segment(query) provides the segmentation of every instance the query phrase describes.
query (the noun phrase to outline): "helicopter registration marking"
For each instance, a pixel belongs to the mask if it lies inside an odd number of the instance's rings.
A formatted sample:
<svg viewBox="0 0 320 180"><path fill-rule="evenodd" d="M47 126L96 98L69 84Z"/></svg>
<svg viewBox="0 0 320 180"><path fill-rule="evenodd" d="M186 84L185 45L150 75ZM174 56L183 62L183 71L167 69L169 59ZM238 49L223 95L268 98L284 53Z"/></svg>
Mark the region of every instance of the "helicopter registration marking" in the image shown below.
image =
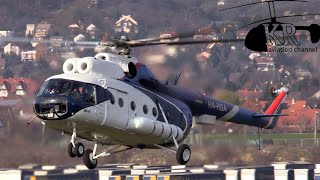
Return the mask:
<svg viewBox="0 0 320 180"><path fill-rule="evenodd" d="M208 108L211 109L217 110L220 111L227 112L227 109L225 104L213 102L214 101L208 101Z"/></svg>
<svg viewBox="0 0 320 180"><path fill-rule="evenodd" d="M105 88L107 88L107 80L105 79L100 79L99 82L100 82L102 87Z"/></svg>

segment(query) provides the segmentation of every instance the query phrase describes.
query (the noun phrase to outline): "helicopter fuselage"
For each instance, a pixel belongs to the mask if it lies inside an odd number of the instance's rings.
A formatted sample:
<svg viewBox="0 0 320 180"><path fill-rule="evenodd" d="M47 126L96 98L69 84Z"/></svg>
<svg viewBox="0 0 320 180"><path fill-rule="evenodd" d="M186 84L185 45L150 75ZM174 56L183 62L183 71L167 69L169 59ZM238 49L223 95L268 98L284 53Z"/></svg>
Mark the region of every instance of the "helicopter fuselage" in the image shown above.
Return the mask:
<svg viewBox="0 0 320 180"><path fill-rule="evenodd" d="M121 145L142 148L155 148L155 144L166 146L174 145L174 138L179 142L183 141L188 135L192 125L193 116L206 120L198 123L212 124L216 119L263 128L274 128L278 118L261 116L255 112L241 108L235 105L211 98L189 90L157 80L146 65L140 63L135 59L123 59L124 57L106 53L102 53L92 57L67 60L64 65L64 73L48 78L43 85L34 103L34 110L37 116L43 120L48 127L71 134L76 129L78 137L106 145Z"/></svg>

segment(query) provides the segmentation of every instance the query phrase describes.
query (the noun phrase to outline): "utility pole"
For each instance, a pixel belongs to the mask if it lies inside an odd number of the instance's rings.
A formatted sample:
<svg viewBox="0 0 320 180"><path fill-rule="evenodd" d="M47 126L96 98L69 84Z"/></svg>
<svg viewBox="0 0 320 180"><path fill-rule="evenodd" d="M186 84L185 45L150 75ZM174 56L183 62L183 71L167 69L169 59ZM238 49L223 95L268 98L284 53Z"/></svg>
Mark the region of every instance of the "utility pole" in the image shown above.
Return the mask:
<svg viewBox="0 0 320 180"><path fill-rule="evenodd" d="M319 112L315 111L315 115L314 130L314 145L317 146L318 146L317 139L317 125L318 113Z"/></svg>

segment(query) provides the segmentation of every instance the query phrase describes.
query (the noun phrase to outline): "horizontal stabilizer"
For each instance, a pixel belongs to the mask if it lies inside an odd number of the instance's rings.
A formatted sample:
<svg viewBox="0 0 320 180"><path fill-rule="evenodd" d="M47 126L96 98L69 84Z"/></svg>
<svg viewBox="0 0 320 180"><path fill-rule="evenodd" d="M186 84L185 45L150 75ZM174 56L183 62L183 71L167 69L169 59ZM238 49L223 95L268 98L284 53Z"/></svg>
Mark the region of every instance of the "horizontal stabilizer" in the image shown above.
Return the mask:
<svg viewBox="0 0 320 180"><path fill-rule="evenodd" d="M284 116L288 116L288 114L256 114L258 115L253 115L253 117L261 118L262 117L275 117Z"/></svg>

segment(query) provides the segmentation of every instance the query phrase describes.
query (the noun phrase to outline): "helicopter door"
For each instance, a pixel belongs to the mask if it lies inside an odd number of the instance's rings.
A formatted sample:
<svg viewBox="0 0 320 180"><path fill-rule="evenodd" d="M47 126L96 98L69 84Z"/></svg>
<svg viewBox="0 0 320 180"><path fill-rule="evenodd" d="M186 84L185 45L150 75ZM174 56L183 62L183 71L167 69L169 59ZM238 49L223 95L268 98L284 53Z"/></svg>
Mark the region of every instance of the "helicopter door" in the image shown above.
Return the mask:
<svg viewBox="0 0 320 180"><path fill-rule="evenodd" d="M128 93L123 91L111 88L108 88L108 90L112 93L113 97L113 98L110 102L109 100L107 106L108 112L107 121L106 123L108 126L120 129L125 129L127 128L128 120L128 106L129 102L128 97Z"/></svg>

